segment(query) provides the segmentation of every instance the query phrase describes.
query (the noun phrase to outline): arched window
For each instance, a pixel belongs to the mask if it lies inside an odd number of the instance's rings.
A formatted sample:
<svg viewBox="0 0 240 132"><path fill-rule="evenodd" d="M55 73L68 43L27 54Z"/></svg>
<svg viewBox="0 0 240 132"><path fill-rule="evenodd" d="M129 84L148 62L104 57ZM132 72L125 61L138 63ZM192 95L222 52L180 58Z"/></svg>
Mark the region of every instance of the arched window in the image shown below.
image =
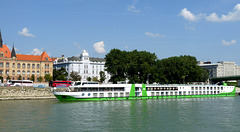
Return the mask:
<svg viewBox="0 0 240 132"><path fill-rule="evenodd" d="M27 74L30 75L30 71L28 69Z"/></svg>
<svg viewBox="0 0 240 132"><path fill-rule="evenodd" d="M39 71L37 71L37 75L39 75Z"/></svg>
<svg viewBox="0 0 240 132"><path fill-rule="evenodd" d="M25 77L23 77L23 80L25 80Z"/></svg>
<svg viewBox="0 0 240 132"><path fill-rule="evenodd" d="M25 68L25 63L23 63L22 66L22 68Z"/></svg>
<svg viewBox="0 0 240 132"><path fill-rule="evenodd" d="M17 74L20 75L20 70L19 71L18 69Z"/></svg>
<svg viewBox="0 0 240 132"><path fill-rule="evenodd" d="M38 70L40 67L40 65L38 63L37 66Z"/></svg>
<svg viewBox="0 0 240 132"><path fill-rule="evenodd" d="M13 69L12 74L15 75L15 70L14 71Z"/></svg>
<svg viewBox="0 0 240 132"><path fill-rule="evenodd" d="M19 62L17 65L17 68L21 68L21 64Z"/></svg>
<svg viewBox="0 0 240 132"><path fill-rule="evenodd" d="M12 67L15 68L15 63L13 63Z"/></svg>
<svg viewBox="0 0 240 132"><path fill-rule="evenodd" d="M35 68L35 64L32 64L32 68Z"/></svg>
<svg viewBox="0 0 240 132"><path fill-rule="evenodd" d="M24 71L23 69L22 74L25 75L25 70Z"/></svg>
<svg viewBox="0 0 240 132"><path fill-rule="evenodd" d="M27 64L27 68L30 68L30 64Z"/></svg>
<svg viewBox="0 0 240 132"><path fill-rule="evenodd" d="M6 66L7 67L9 67L9 63L7 61Z"/></svg>
<svg viewBox="0 0 240 132"><path fill-rule="evenodd" d="M48 61L48 57L47 58L46 56L45 61Z"/></svg>
<svg viewBox="0 0 240 132"><path fill-rule="evenodd" d="M3 62L0 62L0 67L3 67Z"/></svg>
<svg viewBox="0 0 240 132"><path fill-rule="evenodd" d="M35 75L35 71L32 71L32 75Z"/></svg>

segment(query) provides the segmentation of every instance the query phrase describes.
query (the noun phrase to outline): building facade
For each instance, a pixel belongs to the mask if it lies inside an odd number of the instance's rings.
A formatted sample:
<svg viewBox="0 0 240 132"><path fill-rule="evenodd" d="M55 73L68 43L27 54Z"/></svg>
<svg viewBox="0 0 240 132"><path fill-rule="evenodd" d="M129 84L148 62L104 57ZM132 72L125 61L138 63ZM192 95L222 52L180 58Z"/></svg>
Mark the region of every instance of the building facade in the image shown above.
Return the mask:
<svg viewBox="0 0 240 132"><path fill-rule="evenodd" d="M207 62L198 62L198 65L203 68L207 69L209 72L210 78L219 77L235 76L239 76L240 74L240 66L236 65L235 62L228 62L222 61L220 62L215 63Z"/></svg>
<svg viewBox="0 0 240 132"><path fill-rule="evenodd" d="M83 50L80 56L81 57L74 57L76 56L65 58L63 55L62 58L58 58L54 60L53 68L59 69L62 67L64 67L68 73L68 77L66 78L70 79L70 76L71 72L76 72L80 75L82 79L81 81L87 81L87 79L89 76L92 80L95 76L99 81L100 77L100 71L104 71L104 72L106 76L105 84L110 78L110 74L109 74L104 70L105 60L101 58L88 57L90 56L86 50Z"/></svg>
<svg viewBox="0 0 240 132"><path fill-rule="evenodd" d="M30 80L33 74L34 76L34 82L39 82L39 78L41 77L43 78L43 82L45 81L44 76L47 74L53 75L53 63L51 59L46 52L44 52L40 55L30 55L16 54L13 46L12 51L11 53L9 49L6 44L3 44L1 33L0 31L0 75L4 83L8 80L19 80L17 79L26 80Z"/></svg>

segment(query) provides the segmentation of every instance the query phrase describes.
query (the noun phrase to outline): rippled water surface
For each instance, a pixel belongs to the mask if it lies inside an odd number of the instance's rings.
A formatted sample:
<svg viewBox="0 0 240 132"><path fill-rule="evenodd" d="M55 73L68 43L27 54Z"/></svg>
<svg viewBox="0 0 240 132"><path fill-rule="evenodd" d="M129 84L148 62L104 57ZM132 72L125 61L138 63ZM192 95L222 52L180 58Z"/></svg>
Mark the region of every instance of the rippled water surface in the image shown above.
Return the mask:
<svg viewBox="0 0 240 132"><path fill-rule="evenodd" d="M60 102L56 100L18 100L0 101L0 132L27 131L55 131L59 132L64 131L105 131L109 132L116 131L132 131L142 132L153 131L172 132L176 131L187 132L231 132L240 131L240 96L234 97L226 97L204 98L171 99L136 100L116 101L83 102Z"/></svg>

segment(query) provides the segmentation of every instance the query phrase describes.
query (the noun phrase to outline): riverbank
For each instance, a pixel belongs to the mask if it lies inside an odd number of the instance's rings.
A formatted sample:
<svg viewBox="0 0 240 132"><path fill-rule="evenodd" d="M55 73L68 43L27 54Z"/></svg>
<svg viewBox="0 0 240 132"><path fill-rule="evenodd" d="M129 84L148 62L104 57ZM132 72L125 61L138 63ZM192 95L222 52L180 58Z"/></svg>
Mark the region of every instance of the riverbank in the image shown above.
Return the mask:
<svg viewBox="0 0 240 132"><path fill-rule="evenodd" d="M56 98L51 92L51 88L42 88L26 87L0 87L0 100L20 100L37 99L56 99Z"/></svg>

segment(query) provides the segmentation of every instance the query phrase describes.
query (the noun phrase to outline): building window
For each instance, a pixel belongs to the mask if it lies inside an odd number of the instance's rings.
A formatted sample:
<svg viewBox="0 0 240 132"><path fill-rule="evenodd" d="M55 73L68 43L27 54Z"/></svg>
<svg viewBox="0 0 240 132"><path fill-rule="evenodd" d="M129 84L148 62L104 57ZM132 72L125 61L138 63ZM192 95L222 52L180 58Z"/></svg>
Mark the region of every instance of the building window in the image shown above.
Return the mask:
<svg viewBox="0 0 240 132"><path fill-rule="evenodd" d="M45 61L48 61L48 57L47 58L46 56Z"/></svg>
<svg viewBox="0 0 240 132"><path fill-rule="evenodd" d="M32 64L32 68L35 68L35 64Z"/></svg>
<svg viewBox="0 0 240 132"><path fill-rule="evenodd" d="M23 80L25 80L25 77L23 77Z"/></svg>
<svg viewBox="0 0 240 132"><path fill-rule="evenodd" d="M9 67L9 63L6 63L6 67Z"/></svg>
<svg viewBox="0 0 240 132"><path fill-rule="evenodd" d="M38 70L40 67L40 65L38 63L37 66Z"/></svg>
<svg viewBox="0 0 240 132"><path fill-rule="evenodd" d="M1 62L0 65L0 67L3 67L3 62Z"/></svg>
<svg viewBox="0 0 240 132"><path fill-rule="evenodd" d="M37 75L39 75L39 71L37 71Z"/></svg>
<svg viewBox="0 0 240 132"><path fill-rule="evenodd" d="M9 70L6 70L6 74L9 74Z"/></svg>
<svg viewBox="0 0 240 132"><path fill-rule="evenodd" d="M14 71L13 69L12 74L15 75L15 70Z"/></svg>
<svg viewBox="0 0 240 132"><path fill-rule="evenodd" d="M35 71L32 71L32 75L35 75Z"/></svg>
<svg viewBox="0 0 240 132"><path fill-rule="evenodd" d="M27 68L30 68L30 64L27 64Z"/></svg>
<svg viewBox="0 0 240 132"><path fill-rule="evenodd" d="M28 69L27 74L30 75L30 71Z"/></svg>
<svg viewBox="0 0 240 132"><path fill-rule="evenodd" d="M22 68L25 68L25 63L23 63L22 66Z"/></svg>
<svg viewBox="0 0 240 132"><path fill-rule="evenodd" d="M0 74L3 74L3 70L0 70Z"/></svg>
<svg viewBox="0 0 240 132"><path fill-rule="evenodd" d="M21 68L21 64L19 62L17 65L17 68Z"/></svg>
<svg viewBox="0 0 240 132"><path fill-rule="evenodd" d="M13 63L12 67L15 68L15 63Z"/></svg>
<svg viewBox="0 0 240 132"><path fill-rule="evenodd" d="M20 70L19 71L18 69L17 74L20 75Z"/></svg>
<svg viewBox="0 0 240 132"><path fill-rule="evenodd" d="M25 75L25 70L24 71L23 69L22 74Z"/></svg>

